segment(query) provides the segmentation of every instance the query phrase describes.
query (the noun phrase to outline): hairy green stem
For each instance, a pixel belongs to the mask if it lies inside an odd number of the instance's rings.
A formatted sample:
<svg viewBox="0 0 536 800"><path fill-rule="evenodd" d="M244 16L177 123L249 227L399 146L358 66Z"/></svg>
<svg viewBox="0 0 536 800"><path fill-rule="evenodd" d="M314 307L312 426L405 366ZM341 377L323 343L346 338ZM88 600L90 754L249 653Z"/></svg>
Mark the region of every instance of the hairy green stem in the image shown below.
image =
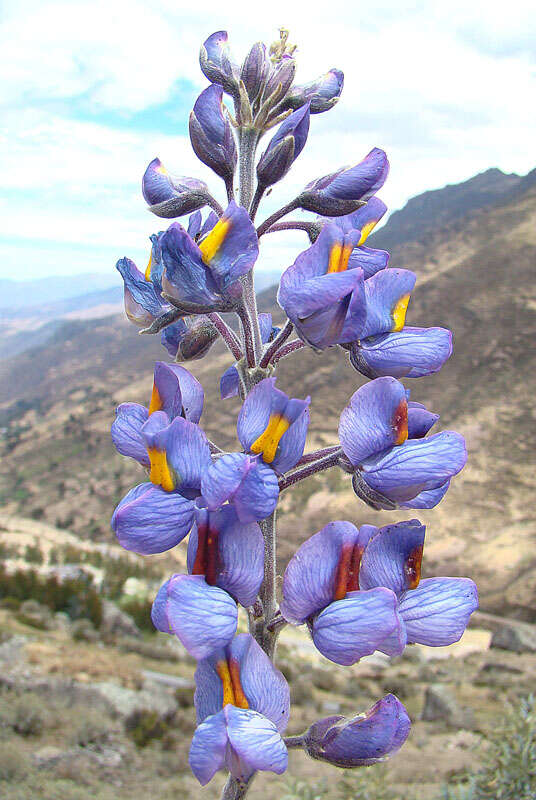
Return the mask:
<svg viewBox="0 0 536 800"><path fill-rule="evenodd" d="M281 492L298 482L319 472L337 465L342 453L342 449L338 449L332 453L317 460L303 466L287 475L279 481L279 488Z"/></svg>
<svg viewBox="0 0 536 800"><path fill-rule="evenodd" d="M227 346L233 356L237 361L242 358L243 354L240 343L233 330L229 328L226 323L219 314L215 312L210 312L207 316L214 326Z"/></svg>
<svg viewBox="0 0 536 800"><path fill-rule="evenodd" d="M256 148L260 137L257 129L250 127L244 127L240 129L239 140L239 202L249 213L253 196L253 191ZM243 299L251 320L254 340L253 344L256 362L260 359L262 348L262 343L259 324L256 297L254 288L253 269L241 278L243 288Z"/></svg>
<svg viewBox="0 0 536 800"><path fill-rule="evenodd" d="M280 360L305 347L305 343L301 340L296 339L288 343L283 345L272 357L272 361L274 365Z"/></svg>
<svg viewBox="0 0 536 800"><path fill-rule="evenodd" d="M279 629L270 630L269 625L277 615L276 588L276 537L275 512L260 523L264 541L264 577L259 596L260 603L256 613L249 612L249 631L273 662ZM267 370L260 367L263 348L261 337L253 278L253 269L241 278L243 292L242 297L243 305L237 310L241 323L242 349L246 358L236 363L244 395L246 394L267 375ZM239 201L253 219L262 194L259 189L254 195L254 181L255 153L260 136L259 131L251 126L243 125L239 130ZM245 797L252 779L244 783L229 775L220 800L241 800ZM222 335L226 334L221 325L218 329ZM228 338L224 336L229 346Z"/></svg>
<svg viewBox="0 0 536 800"><path fill-rule="evenodd" d="M246 782L239 781L231 776L230 775L225 785L221 796L221 800L240 800L244 798L250 786L254 776Z"/></svg>
<svg viewBox="0 0 536 800"><path fill-rule="evenodd" d="M261 360L260 365L262 367L267 367L275 354L291 335L294 328L292 321L288 320L284 327L270 344L266 350Z"/></svg>
<svg viewBox="0 0 536 800"><path fill-rule="evenodd" d="M264 614L263 641L259 643L272 660L275 652L276 635L268 628L277 611L276 592L276 511L260 523L265 545L264 578L260 593Z"/></svg>
<svg viewBox="0 0 536 800"><path fill-rule="evenodd" d="M259 238L263 235L280 219L284 216L297 208L298 208L298 199L296 198L275 212L262 223L257 229L257 234Z"/></svg>
<svg viewBox="0 0 536 800"><path fill-rule="evenodd" d="M305 734L301 734L303 735L285 737L284 741L288 749L295 748L303 748L304 744L304 740Z"/></svg>

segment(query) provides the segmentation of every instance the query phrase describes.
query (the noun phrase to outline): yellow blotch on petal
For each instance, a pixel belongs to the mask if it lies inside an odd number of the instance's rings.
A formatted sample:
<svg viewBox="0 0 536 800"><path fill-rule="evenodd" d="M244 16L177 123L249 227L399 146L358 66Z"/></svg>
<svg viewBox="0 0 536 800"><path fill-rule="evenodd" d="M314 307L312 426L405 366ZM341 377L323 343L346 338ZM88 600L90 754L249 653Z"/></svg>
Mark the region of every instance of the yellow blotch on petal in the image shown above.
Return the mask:
<svg viewBox="0 0 536 800"><path fill-rule="evenodd" d="M407 293L400 298L395 305L392 311L392 315L394 323L392 330L394 332L400 331L404 327L406 314L411 294Z"/></svg>
<svg viewBox="0 0 536 800"><path fill-rule="evenodd" d="M165 491L170 492L174 490L175 486L175 481L168 464L165 451L158 450L155 448L148 448L148 452L150 463L150 473L149 478L152 483L161 487Z"/></svg>
<svg viewBox="0 0 536 800"><path fill-rule="evenodd" d="M199 245L202 255L203 263L208 264L216 256L231 226L230 220L221 218L215 225Z"/></svg>
<svg viewBox="0 0 536 800"><path fill-rule="evenodd" d="M144 276L145 277L146 281L150 281L151 279L152 257L152 250L149 257L149 259L148 264L145 271Z"/></svg>
<svg viewBox="0 0 536 800"><path fill-rule="evenodd" d="M149 414L150 416L153 412L162 410L163 404L157 388L155 384L153 383L152 393L149 408Z"/></svg>
<svg viewBox="0 0 536 800"><path fill-rule="evenodd" d="M360 246L365 242L369 235L372 231L377 223L377 220L371 220L364 225L361 230L361 236L357 245Z"/></svg>
<svg viewBox="0 0 536 800"><path fill-rule="evenodd" d="M168 175L168 171L167 170L162 163L160 166L156 168L156 171L163 175L167 176Z"/></svg>
<svg viewBox="0 0 536 800"><path fill-rule="evenodd" d="M216 671L222 682L223 690L223 697L222 708L229 704L235 705L235 696L229 668L227 660L218 660L216 667Z"/></svg>
<svg viewBox="0 0 536 800"><path fill-rule="evenodd" d="M272 414L265 430L256 440L251 446L251 451L256 454L262 454L263 460L267 463L273 463L280 440L290 426L290 422L284 415L278 414Z"/></svg>
<svg viewBox="0 0 536 800"><path fill-rule="evenodd" d="M353 245L344 245L344 246L337 242L332 247L330 253L327 273L333 273L346 271L349 258L353 249Z"/></svg>

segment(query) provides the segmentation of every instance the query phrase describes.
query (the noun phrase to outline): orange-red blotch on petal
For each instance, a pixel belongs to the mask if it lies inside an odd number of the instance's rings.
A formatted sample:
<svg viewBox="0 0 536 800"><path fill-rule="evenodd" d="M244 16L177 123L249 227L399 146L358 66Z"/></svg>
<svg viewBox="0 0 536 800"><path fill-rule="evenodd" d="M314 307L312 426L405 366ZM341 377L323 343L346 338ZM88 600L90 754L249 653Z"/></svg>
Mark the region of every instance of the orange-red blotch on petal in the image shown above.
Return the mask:
<svg viewBox="0 0 536 800"><path fill-rule="evenodd" d="M404 570L408 589L415 589L419 584L421 576L421 571L423 552L423 546L421 545L414 548L407 557L404 564Z"/></svg>
<svg viewBox="0 0 536 800"><path fill-rule="evenodd" d="M335 577L334 586L334 600L339 600L344 598L348 592L359 590L359 570L364 548L356 543L355 545L347 544L342 547L340 558Z"/></svg>
<svg viewBox="0 0 536 800"><path fill-rule="evenodd" d="M240 666L237 660L232 657L229 662L229 670L235 699L234 703L238 708L249 709L249 704L242 687L240 676Z"/></svg>
<svg viewBox="0 0 536 800"><path fill-rule="evenodd" d="M406 441L408 437L408 408L407 401L404 397L399 403L392 417L392 426L396 434L395 444L400 445Z"/></svg>

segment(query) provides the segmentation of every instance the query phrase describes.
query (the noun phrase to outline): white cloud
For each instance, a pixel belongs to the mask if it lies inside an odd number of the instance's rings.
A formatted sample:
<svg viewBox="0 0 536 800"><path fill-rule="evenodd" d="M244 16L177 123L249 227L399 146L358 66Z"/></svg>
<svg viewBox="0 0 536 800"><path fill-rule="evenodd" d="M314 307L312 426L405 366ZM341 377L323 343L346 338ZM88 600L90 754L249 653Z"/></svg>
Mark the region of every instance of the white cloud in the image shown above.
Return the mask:
<svg viewBox="0 0 536 800"><path fill-rule="evenodd" d="M534 16L526 0L512 0L506 14L504 4L487 3L485 17L477 3L415 0L400 7L394 0L380 0L372 8L349 7L343 0L335 0L312 11L309 3L272 0L259 21L252 22L250 0L226 5L208 0L198 7L180 0L161 0L149 3L132 0L79 0L67 3L48 0L4 3L4 21L0 29L0 85L5 108L0 163L5 199L2 206L4 229L23 243L32 240L67 242L80 247L81 255L75 266L58 251L59 270L84 271L84 251L94 263L94 248L108 248L110 263L130 248L135 256L145 251L146 236L160 225L145 210L138 186L144 166L157 153L174 172L198 174L220 190L218 180L192 155L186 135L186 118L175 137L74 119L79 101L103 115L111 110L128 114L166 101L178 77L199 87L204 83L196 61L199 44L211 31L226 26L238 58L255 39L270 40L283 22L299 45L299 80L305 80L334 65L343 68L346 78L344 95L335 111L312 118L310 142L286 180L265 204L267 213L286 200L308 180L341 164L358 161L373 145L387 148L393 169L382 196L393 207L401 206L410 195L464 179L491 166L524 173L533 167L536 69L527 41L535 32ZM266 242L266 266L289 262L293 246L303 241L281 234L284 243ZM6 272L11 268L12 249L1 261ZM40 268L32 262L27 274Z"/></svg>

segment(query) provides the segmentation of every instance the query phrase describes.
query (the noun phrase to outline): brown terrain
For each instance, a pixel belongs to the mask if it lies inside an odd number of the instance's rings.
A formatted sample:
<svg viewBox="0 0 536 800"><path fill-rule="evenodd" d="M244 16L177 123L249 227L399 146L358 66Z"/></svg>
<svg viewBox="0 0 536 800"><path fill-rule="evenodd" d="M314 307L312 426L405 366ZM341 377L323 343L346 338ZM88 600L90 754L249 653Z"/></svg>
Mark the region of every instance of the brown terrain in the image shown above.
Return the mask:
<svg viewBox="0 0 536 800"><path fill-rule="evenodd" d="M536 623L535 431L536 237L536 173L523 178L491 170L465 183L415 198L371 239L371 245L390 248L392 264L415 270L419 278L406 318L411 325L443 325L454 330L454 355L438 375L406 383L415 398L442 415L438 427L458 429L468 439L469 463L438 508L414 514L427 524L424 575L468 575L478 582L482 610L460 644L448 649L411 648L391 664L376 656L347 671L316 656L304 633L284 631L280 655L294 698L291 732L298 732L321 714L357 713L388 690L397 693L416 722L406 749L386 767L366 770L368 795L357 773L342 773L292 753L292 773L308 783L303 790L283 779L262 776L254 786L251 798L279 797L291 800L364 798L437 800L442 784L478 766L505 702L530 693L536 674L536 632L531 623ZM39 609L14 613L6 606L0 609L0 783L8 779L8 800L142 797L147 794L215 797L215 789L200 793L186 766L187 743L192 731L191 663L164 634L156 636L103 623L99 634L58 614L34 621ZM144 478L142 468L115 453L108 434L116 404L128 400L149 402L153 361L167 356L155 338L140 336L119 314L102 318L62 321L44 341L0 362L1 475L0 556L11 569L31 566L45 575L59 562L92 564L94 585L106 585L108 572L136 576L138 593L152 595L163 577L184 563L184 547L169 555L145 558L124 554L115 543L108 523L115 504L130 487ZM283 495L279 520L280 570L298 545L332 518L383 524L412 516L411 512L374 512L355 497L346 475L333 470L306 481ZM339 348L320 356L304 351L280 363L279 384L292 396L312 395L309 450L335 443L338 415L362 380ZM238 400L219 401L218 378L231 361L219 344L205 360L189 365L205 386L206 402L202 423L209 436L224 448L236 449L235 424ZM44 708L39 732L21 733L24 702ZM147 711L157 719L157 734L139 747L140 730L148 720L135 716L151 696ZM505 617L516 622L519 635L489 643ZM272 288L260 295L260 308L281 319ZM390 784L400 788L400 793L381 794ZM18 753L18 768L9 760L14 748Z"/></svg>
<svg viewBox="0 0 536 800"><path fill-rule="evenodd" d="M536 622L536 564L533 502L535 437L534 421L536 301L534 286L536 262L536 177L533 172L523 179L491 170L469 182L415 198L371 239L373 245L390 244L392 264L413 269L419 278L408 312L409 324L448 326L454 333L454 355L438 375L407 383L414 398L441 414L440 427L460 430L468 440L469 463L438 508L418 514L428 527L425 568L428 574L465 574L478 580L483 608ZM141 468L116 454L108 436L115 405L126 400L149 401L153 360L167 356L155 338L140 336L120 315L93 320L63 322L50 340L0 364L0 423L3 427L0 498L6 512L44 521L90 540L112 541L107 523L116 503L131 485L143 479ZM309 449L334 443L339 413L363 379L349 367L345 353L336 348L321 356L307 351L281 362L279 384L290 394L313 396ZM383 524L408 514L371 511L353 496L347 477L335 471L306 481L282 499L280 519L281 558L286 559L301 541L334 517ZM203 425L210 436L223 447L237 447L234 430L238 402L218 400L218 379L229 362L227 352L215 346L209 358L189 365L205 386L206 401ZM260 297L261 308L278 314L274 290L266 290ZM405 236L402 244L392 244L391 227ZM439 221L435 226L423 210L431 207Z"/></svg>

